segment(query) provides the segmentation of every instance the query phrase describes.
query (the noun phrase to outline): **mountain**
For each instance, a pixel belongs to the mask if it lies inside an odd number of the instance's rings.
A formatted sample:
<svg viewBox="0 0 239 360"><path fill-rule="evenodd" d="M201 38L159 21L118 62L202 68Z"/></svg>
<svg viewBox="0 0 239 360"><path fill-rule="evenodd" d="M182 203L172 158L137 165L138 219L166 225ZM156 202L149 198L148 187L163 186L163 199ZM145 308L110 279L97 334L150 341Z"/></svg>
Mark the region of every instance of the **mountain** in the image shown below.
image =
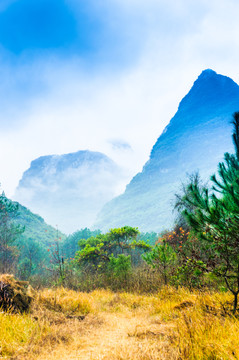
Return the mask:
<svg viewBox="0 0 239 360"><path fill-rule="evenodd" d="M144 166L142 172L138 173L127 186L125 192L105 205L98 216L95 226L103 230L124 225L138 226L141 231L161 231L172 226L174 217L172 213L172 204L175 192L179 190L181 182L185 180L187 174L199 170L203 179L208 179L210 175L216 171L218 162L222 160L225 152L233 152L231 137L232 129L231 123L233 113L239 110L239 86L231 79L209 69L202 72L187 95L183 98L179 105L178 110L153 147L148 161Z"/></svg>
<svg viewBox="0 0 239 360"><path fill-rule="evenodd" d="M97 212L101 209L104 204L115 196L117 192L117 188L122 178L121 171L115 163L105 155L98 152L82 151L68 154L43 156L31 162L30 168L23 174L15 193L14 199L26 206L34 212L42 215L46 221L54 226L57 224L62 231L67 232L72 232L80 228L90 227L95 220Z"/></svg>

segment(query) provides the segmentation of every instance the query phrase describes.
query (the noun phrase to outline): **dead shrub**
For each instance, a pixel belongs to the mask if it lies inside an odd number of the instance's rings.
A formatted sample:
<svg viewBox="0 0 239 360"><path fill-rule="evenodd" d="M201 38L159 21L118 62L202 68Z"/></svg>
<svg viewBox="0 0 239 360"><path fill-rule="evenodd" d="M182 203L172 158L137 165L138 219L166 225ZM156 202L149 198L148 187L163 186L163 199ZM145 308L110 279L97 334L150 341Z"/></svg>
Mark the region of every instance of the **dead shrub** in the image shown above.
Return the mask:
<svg viewBox="0 0 239 360"><path fill-rule="evenodd" d="M0 276L0 307L4 312L7 311L19 313L23 313L28 311L32 300L32 295L30 295L29 286L28 282L21 281L17 281L12 275L5 274Z"/></svg>

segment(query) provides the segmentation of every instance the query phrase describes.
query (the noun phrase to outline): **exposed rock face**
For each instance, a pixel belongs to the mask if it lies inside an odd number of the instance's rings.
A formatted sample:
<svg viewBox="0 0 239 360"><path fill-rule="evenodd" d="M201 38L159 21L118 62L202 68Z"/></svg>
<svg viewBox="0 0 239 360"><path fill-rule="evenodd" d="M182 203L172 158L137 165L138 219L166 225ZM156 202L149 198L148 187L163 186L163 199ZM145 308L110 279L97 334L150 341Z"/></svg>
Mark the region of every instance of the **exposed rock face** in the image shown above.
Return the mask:
<svg viewBox="0 0 239 360"><path fill-rule="evenodd" d="M36 213L40 214L49 223L55 226L57 224L61 230L68 232L72 232L82 227L90 227L94 221L97 213L104 204L115 196L117 187L121 179L121 174L120 170L114 162L102 153L87 151L81 151L69 154L44 156L32 161L30 168L24 174L20 181L14 197L15 199Z"/></svg>
<svg viewBox="0 0 239 360"><path fill-rule="evenodd" d="M198 78L189 92L183 99L180 104L177 112L156 142L151 152L149 161L144 166L142 172L137 174L128 185L124 194L115 198L104 206L98 217L95 227L105 230L111 227L127 225L136 226L142 231L159 231L171 227L173 223L172 204L175 192L177 192L181 182L185 180L186 174L199 170L203 178L207 179L212 173L216 172L218 162L222 160L224 153L234 151L231 139L232 128L231 123L233 113L239 110L239 86L229 78L218 74L211 70L205 70Z"/></svg>

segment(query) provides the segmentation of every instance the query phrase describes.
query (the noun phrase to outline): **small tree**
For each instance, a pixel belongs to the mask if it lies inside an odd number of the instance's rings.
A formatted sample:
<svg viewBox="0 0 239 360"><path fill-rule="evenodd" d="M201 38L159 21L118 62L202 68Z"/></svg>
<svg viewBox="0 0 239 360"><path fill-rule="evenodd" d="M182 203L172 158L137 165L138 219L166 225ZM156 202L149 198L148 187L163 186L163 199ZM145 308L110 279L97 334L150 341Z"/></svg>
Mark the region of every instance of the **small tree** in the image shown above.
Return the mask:
<svg viewBox="0 0 239 360"><path fill-rule="evenodd" d="M239 289L239 188L239 111L233 114L234 121L233 122L234 128L233 139L235 150L235 154L226 153L224 156L224 162L218 164L218 178L214 174L211 178L213 185L211 188L205 187L200 188L198 184L190 183L187 188L187 192L183 199L185 206L183 213L188 223L192 229L201 240L205 242L209 250L213 250L215 260L213 270L216 275L225 279L225 283L234 296L233 314L237 309Z"/></svg>
<svg viewBox="0 0 239 360"><path fill-rule="evenodd" d="M168 278L170 270L176 259L176 254L173 250L171 246L167 244L165 239L163 239L162 242L153 247L151 251L147 253L142 255L143 259L152 267L157 269L158 271L162 276L164 280L164 284L167 285L168 283Z"/></svg>
<svg viewBox="0 0 239 360"><path fill-rule="evenodd" d="M203 184L202 180L198 171L195 172L191 174L187 174L187 183L182 183L178 193L175 194L175 198L173 211L176 212L176 227L182 227L185 231L189 231L190 230L189 225L184 216L183 215L183 211L187 209L190 213L194 211L194 204L191 202L185 202L185 197L189 197L190 199L191 194L189 189L188 184L191 184L199 188L205 187L205 184Z"/></svg>
<svg viewBox="0 0 239 360"><path fill-rule="evenodd" d="M44 267L47 256L47 251L44 247L40 242L36 241L32 238L27 238L22 237L15 243L20 250L17 266L17 271L16 273L19 278L23 280L29 280L32 276L38 272L42 272L42 268Z"/></svg>
<svg viewBox="0 0 239 360"><path fill-rule="evenodd" d="M54 276L55 278L56 284L59 285L64 284L65 278L65 262L61 244L61 237L59 237L58 228L57 229L57 234L56 239L55 239L53 244L50 245L48 250L50 254L50 262L52 266L47 270L50 270Z"/></svg>
<svg viewBox="0 0 239 360"><path fill-rule="evenodd" d="M76 260L79 265L88 266L92 270L101 268L99 269L103 270L107 268L108 264L114 255L115 259L120 254L125 256L130 255L131 251L136 248L147 250L151 248L147 243L141 240L137 241L137 236L139 233L138 229L128 226L126 226L121 228L111 229L108 233L104 234L99 234L86 240L83 239L79 241L79 245L81 250L76 253Z"/></svg>

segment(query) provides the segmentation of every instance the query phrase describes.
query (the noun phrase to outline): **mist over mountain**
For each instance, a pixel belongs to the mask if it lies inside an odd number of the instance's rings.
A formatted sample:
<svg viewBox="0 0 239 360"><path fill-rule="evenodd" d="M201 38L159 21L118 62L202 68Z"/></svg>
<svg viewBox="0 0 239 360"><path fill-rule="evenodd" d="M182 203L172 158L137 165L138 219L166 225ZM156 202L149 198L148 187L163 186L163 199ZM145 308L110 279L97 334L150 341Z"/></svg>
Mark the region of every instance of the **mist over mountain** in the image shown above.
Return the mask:
<svg viewBox="0 0 239 360"><path fill-rule="evenodd" d="M209 69L202 72L188 93L179 104L178 110L153 147L148 161L144 166L141 173L137 174L127 186L125 192L105 205L99 214L95 226L103 230L124 225L138 226L141 231L161 231L173 225L174 217L172 210L174 195L179 189L181 182L185 180L187 174L199 170L202 178L208 180L209 176L216 171L218 162L222 160L224 153L233 151L233 146L231 138L232 128L231 122L233 113L239 110L239 86L231 79Z"/></svg>
<svg viewBox="0 0 239 360"><path fill-rule="evenodd" d="M102 153L87 151L79 151L79 152L61 155L55 155L43 156L31 162L30 168L24 172L15 193L14 199L27 207L32 211L41 215L49 223L54 226L58 225L61 231L72 232L83 227L90 227L95 220L97 212L101 209L103 205L117 194L118 187L122 179L122 174L121 170L112 160Z"/></svg>

